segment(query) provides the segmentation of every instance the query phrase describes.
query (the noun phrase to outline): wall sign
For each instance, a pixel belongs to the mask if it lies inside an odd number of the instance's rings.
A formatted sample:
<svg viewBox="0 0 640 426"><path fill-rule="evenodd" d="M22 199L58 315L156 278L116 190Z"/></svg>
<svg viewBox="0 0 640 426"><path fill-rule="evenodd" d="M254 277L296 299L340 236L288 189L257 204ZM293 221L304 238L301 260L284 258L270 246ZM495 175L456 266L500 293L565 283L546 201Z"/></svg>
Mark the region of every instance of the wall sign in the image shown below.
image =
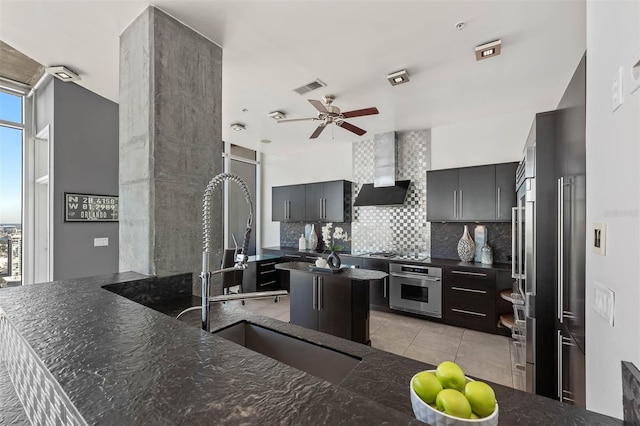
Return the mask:
<svg viewBox="0 0 640 426"><path fill-rule="evenodd" d="M118 222L118 196L111 196L87 194L65 193L65 222Z"/></svg>

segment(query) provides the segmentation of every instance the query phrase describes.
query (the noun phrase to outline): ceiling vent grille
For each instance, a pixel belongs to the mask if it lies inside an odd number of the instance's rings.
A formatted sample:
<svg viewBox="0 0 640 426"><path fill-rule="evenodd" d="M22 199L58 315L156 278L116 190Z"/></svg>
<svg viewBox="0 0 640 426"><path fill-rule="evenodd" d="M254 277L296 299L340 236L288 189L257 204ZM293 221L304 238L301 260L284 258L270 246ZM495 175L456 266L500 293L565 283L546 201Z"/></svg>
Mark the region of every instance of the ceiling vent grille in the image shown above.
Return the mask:
<svg viewBox="0 0 640 426"><path fill-rule="evenodd" d="M325 83L318 79L316 79L316 80L312 82L297 88L293 89L296 92L300 95L302 95L312 91L321 87L326 87Z"/></svg>

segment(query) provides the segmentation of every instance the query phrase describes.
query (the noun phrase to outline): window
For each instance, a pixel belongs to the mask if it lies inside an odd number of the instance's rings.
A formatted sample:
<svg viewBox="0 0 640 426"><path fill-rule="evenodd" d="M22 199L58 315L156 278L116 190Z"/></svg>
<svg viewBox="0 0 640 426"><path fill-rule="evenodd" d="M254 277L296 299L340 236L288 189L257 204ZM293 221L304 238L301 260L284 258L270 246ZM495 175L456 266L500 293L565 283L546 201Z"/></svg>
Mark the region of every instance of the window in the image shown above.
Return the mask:
<svg viewBox="0 0 640 426"><path fill-rule="evenodd" d="M24 93L16 92L0 85L0 286L17 286L22 284L23 251L22 228L22 194L24 123Z"/></svg>

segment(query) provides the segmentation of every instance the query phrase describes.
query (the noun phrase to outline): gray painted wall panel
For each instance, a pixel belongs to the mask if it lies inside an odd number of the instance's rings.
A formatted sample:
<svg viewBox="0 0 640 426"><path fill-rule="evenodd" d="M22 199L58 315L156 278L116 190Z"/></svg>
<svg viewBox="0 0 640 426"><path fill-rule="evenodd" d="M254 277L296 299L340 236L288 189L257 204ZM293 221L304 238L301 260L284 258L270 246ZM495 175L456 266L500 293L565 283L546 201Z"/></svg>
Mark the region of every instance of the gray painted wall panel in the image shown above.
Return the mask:
<svg viewBox="0 0 640 426"><path fill-rule="evenodd" d="M53 243L54 259L54 280L66 279L114 272L118 272L118 223L64 223L64 192L118 195L118 105L75 84L53 79L38 95L38 131L48 124L52 124L52 137L54 145L54 171L53 175L54 195L53 213L54 217L54 239ZM93 247L93 238L109 237L109 247Z"/></svg>

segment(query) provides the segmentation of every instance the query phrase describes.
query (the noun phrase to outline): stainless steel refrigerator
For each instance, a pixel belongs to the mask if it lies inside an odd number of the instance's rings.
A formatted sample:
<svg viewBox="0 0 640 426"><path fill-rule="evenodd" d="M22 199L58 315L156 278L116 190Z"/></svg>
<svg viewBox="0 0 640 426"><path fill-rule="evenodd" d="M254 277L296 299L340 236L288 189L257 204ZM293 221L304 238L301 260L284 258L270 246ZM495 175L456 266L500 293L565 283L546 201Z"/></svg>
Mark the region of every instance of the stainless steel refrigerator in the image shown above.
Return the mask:
<svg viewBox="0 0 640 426"><path fill-rule="evenodd" d="M513 212L513 277L517 283L516 293L521 296L514 299L515 321L514 338L523 358L516 363L526 370L526 390L581 407L585 407L585 253L586 231L586 189L585 108L586 56L583 57L556 111L536 114L516 176L517 204Z"/></svg>
<svg viewBox="0 0 640 426"><path fill-rule="evenodd" d="M556 329L555 316L556 312L555 299L556 289L555 270L556 200L555 195L556 187L555 170L556 112L537 113L525 146L524 157L516 172L517 204L514 210L513 223L515 246L513 274L523 301L523 305L514 305L515 321L521 325L519 346L524 346L522 352L524 360L517 364L524 366L526 373L526 391L557 399L556 350L555 339Z"/></svg>

